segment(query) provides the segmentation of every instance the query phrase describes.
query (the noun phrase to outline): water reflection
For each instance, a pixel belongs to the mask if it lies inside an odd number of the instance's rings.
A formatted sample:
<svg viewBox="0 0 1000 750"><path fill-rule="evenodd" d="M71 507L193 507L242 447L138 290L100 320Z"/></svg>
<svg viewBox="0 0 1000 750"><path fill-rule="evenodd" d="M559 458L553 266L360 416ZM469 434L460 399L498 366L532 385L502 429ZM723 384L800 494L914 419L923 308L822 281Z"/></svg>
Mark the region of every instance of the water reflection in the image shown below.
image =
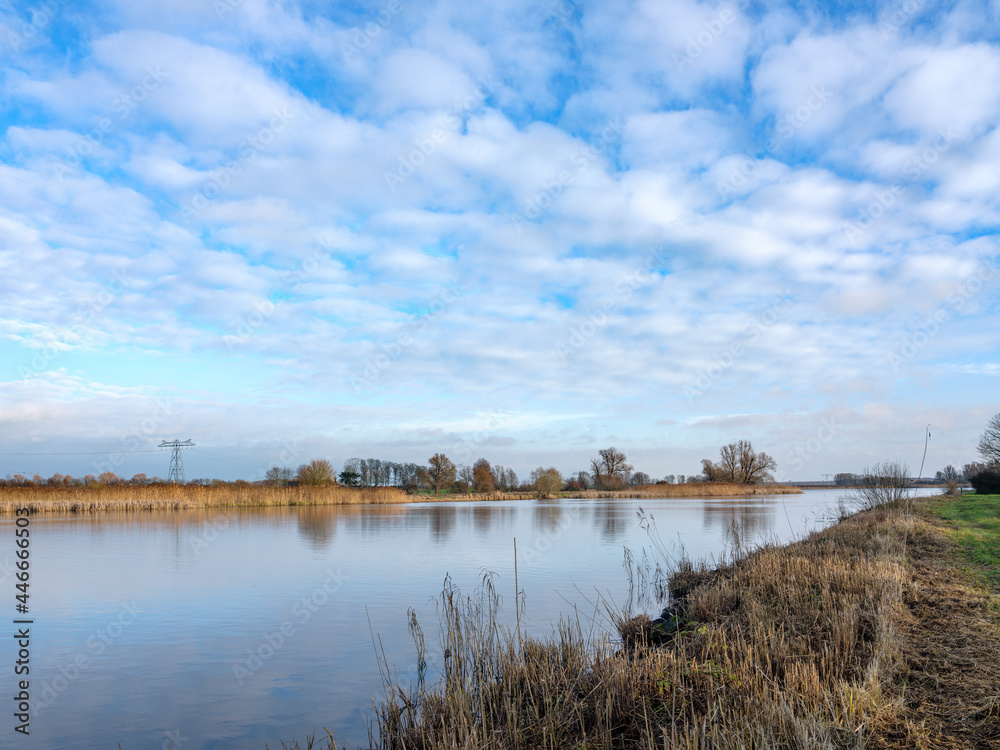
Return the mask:
<svg viewBox="0 0 1000 750"><path fill-rule="evenodd" d="M308 541L314 550L321 550L328 546L335 536L336 530L336 515L329 513L326 507L318 506L297 508L297 529L300 535Z"/></svg>
<svg viewBox="0 0 1000 750"><path fill-rule="evenodd" d="M606 540L613 541L622 537L628 531L630 524L634 526L634 509L629 505L626 513L626 504L604 501L599 501L594 505L593 518L594 526Z"/></svg>
<svg viewBox="0 0 1000 750"><path fill-rule="evenodd" d="M773 527L773 518L775 510L773 503L757 500L753 501L741 500L727 500L716 502L706 502L703 506L703 524L705 529L721 531L727 533L735 529L743 541L749 543L759 543L769 536Z"/></svg>
<svg viewBox="0 0 1000 750"><path fill-rule="evenodd" d="M446 541L454 528L456 521L457 509L454 504L449 503L445 504L435 505L427 509L430 517L432 535L435 542L441 544Z"/></svg>
<svg viewBox="0 0 1000 750"><path fill-rule="evenodd" d="M533 514L533 518L536 529L546 532L553 533L558 527L563 514L563 509L559 501L550 503L546 502L537 502L534 507Z"/></svg>
<svg viewBox="0 0 1000 750"><path fill-rule="evenodd" d="M515 516L516 510L509 502L495 502L488 504L477 504L471 508L473 525L477 533L486 534L495 526L499 529L509 526Z"/></svg>

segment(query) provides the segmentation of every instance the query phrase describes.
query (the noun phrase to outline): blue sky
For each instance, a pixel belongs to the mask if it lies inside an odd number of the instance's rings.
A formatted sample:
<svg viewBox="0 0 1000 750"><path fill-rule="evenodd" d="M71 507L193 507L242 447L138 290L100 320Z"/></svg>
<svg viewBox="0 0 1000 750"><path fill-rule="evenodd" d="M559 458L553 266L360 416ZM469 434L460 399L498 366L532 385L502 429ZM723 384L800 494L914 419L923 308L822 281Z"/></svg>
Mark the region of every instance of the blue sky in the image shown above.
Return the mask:
<svg viewBox="0 0 1000 750"><path fill-rule="evenodd" d="M654 2L460 2L299 3L268 0L180 0L163 3L0 3L0 454L78 452L78 456L2 455L0 472L166 474L168 456L144 453L164 439L194 439L186 460L188 477L255 477L270 465L362 456L423 463L434 452L510 465L523 476L540 464L575 473L601 448L615 444L649 475L692 474L725 443L743 438L776 457L783 478L812 478L894 458L919 468L926 424L933 425L927 472L975 459L975 441L998 406L1000 251L1000 2L829 4Z"/></svg>

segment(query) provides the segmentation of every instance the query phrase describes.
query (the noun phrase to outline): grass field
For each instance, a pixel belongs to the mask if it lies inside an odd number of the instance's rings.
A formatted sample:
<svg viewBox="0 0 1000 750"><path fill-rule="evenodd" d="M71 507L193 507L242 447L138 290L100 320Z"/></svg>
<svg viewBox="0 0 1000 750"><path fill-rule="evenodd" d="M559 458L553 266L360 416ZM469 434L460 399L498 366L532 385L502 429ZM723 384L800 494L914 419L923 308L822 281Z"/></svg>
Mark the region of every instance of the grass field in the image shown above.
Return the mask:
<svg viewBox="0 0 1000 750"><path fill-rule="evenodd" d="M981 568L978 572L994 587L1000 587L1000 495L983 495L967 494L935 506L936 514L953 524L952 538L959 544L970 561Z"/></svg>

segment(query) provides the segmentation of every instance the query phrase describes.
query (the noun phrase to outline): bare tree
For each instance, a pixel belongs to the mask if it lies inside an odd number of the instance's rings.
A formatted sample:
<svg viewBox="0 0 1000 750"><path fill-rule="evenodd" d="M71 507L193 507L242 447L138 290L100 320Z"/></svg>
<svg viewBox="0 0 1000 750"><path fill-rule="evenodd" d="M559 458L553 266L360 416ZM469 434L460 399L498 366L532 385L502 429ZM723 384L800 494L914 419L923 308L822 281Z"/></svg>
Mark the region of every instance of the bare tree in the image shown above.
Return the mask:
<svg viewBox="0 0 1000 750"><path fill-rule="evenodd" d="M1000 413L996 414L988 421L986 429L980 438L978 446L978 450L985 462L992 464L1000 464Z"/></svg>
<svg viewBox="0 0 1000 750"><path fill-rule="evenodd" d="M268 469L265 475L265 481L269 484L276 487L284 487L293 479L293 475L290 469L286 467L275 466Z"/></svg>
<svg viewBox="0 0 1000 750"><path fill-rule="evenodd" d="M517 490L519 484L517 475L512 469L499 465L491 465L491 474L495 489L502 491L513 491Z"/></svg>
<svg viewBox="0 0 1000 750"><path fill-rule="evenodd" d="M591 458L591 469L590 474L593 478L594 482L594 487L600 490L603 486L603 466L600 458Z"/></svg>
<svg viewBox="0 0 1000 750"><path fill-rule="evenodd" d="M474 469L470 466L462 465L458 470L457 475L458 479L466 484L467 487L471 487L474 479Z"/></svg>
<svg viewBox="0 0 1000 750"><path fill-rule="evenodd" d="M720 449L720 460L718 466L724 481L738 482L741 471L740 465L741 445L744 441L737 443L731 443Z"/></svg>
<svg viewBox="0 0 1000 750"><path fill-rule="evenodd" d="M448 486L456 480L456 468L454 463L443 454L435 453L429 460L429 464L426 470L428 484L434 492L434 494L439 494L440 489Z"/></svg>
<svg viewBox="0 0 1000 750"><path fill-rule="evenodd" d="M619 489L626 485L633 469L632 465L628 464L625 454L614 447L599 450L599 457L591 459L591 467L596 489Z"/></svg>
<svg viewBox="0 0 1000 750"><path fill-rule="evenodd" d="M314 459L308 464L304 464L299 467L296 478L299 483L305 485L317 485L332 484L336 482L335 474L331 463L325 459Z"/></svg>
<svg viewBox="0 0 1000 750"><path fill-rule="evenodd" d="M740 440L737 444L739 475L738 475L740 483L747 484L756 484L773 481L772 473L777 467L776 461L766 453L762 452L758 453L754 451L749 441Z"/></svg>
<svg viewBox="0 0 1000 750"><path fill-rule="evenodd" d="M638 486L652 484L653 482L652 478L647 474L641 471L633 474L630 478L629 483L633 486Z"/></svg>
<svg viewBox="0 0 1000 750"><path fill-rule="evenodd" d="M849 496L859 509L872 509L896 501L908 499L910 483L907 464L897 461L886 461L865 469L851 488Z"/></svg>
<svg viewBox="0 0 1000 750"><path fill-rule="evenodd" d="M771 471L776 469L776 461L765 452L755 452L750 441L742 440L729 444L720 449L720 459L717 464L708 459L702 459L703 472L707 481L720 481L744 484L758 484L774 480Z"/></svg>
<svg viewBox="0 0 1000 750"><path fill-rule="evenodd" d="M702 474L705 481L710 482L732 481L726 475L721 466L716 465L711 459L702 459ZM684 483L682 478L681 483Z"/></svg>
<svg viewBox="0 0 1000 750"><path fill-rule="evenodd" d="M961 477L958 471L954 466L949 464L942 470L937 472L936 480L943 482L958 481Z"/></svg>

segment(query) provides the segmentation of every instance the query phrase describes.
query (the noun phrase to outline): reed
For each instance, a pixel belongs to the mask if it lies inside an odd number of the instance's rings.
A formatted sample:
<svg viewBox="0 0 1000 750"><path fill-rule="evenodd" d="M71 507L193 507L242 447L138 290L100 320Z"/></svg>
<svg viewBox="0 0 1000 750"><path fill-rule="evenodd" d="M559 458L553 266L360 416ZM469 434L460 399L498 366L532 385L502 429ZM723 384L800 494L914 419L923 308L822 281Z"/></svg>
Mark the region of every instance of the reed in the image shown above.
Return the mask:
<svg viewBox="0 0 1000 750"><path fill-rule="evenodd" d="M651 499L677 497L689 498L696 497L725 497L788 494L802 494L802 489L796 486L773 484L748 485L735 483L713 482L700 482L698 483L672 484L653 484L612 491L586 490L574 493L565 493L563 497L596 498L600 497L625 498L647 498Z"/></svg>
<svg viewBox="0 0 1000 750"><path fill-rule="evenodd" d="M707 497L740 497L762 495L789 494L803 494L801 487L775 484L750 485L718 482L702 482L679 484L658 484L642 485L620 490L585 490L560 492L554 497L566 499L595 499L618 498L652 499L678 497L686 498ZM470 500L519 500L536 498L536 494L530 491L504 492L497 491L492 493L467 494L463 497Z"/></svg>
<svg viewBox="0 0 1000 750"><path fill-rule="evenodd" d="M115 485L95 484L81 487L19 486L0 487L0 514L12 514L18 508L27 508L34 512L91 512L169 510L192 508L312 505L370 505L426 502L493 501L533 499L532 492L497 492L485 494L410 494L396 487L354 488L338 485L278 487L252 484L195 485L156 484L146 485ZM650 485L619 491L587 491L562 494L567 498L642 498L735 496L802 492L797 488L775 485L752 486L706 483L677 485Z"/></svg>
<svg viewBox="0 0 1000 750"><path fill-rule="evenodd" d="M33 512L89 512L171 510L191 508L282 506L301 505L365 505L416 502L426 498L407 494L398 488L351 488L335 485L282 487L230 484L216 486L163 484L159 485L95 485L84 487L0 487L0 513L12 513L18 508L28 508ZM431 496L427 500L444 500Z"/></svg>

